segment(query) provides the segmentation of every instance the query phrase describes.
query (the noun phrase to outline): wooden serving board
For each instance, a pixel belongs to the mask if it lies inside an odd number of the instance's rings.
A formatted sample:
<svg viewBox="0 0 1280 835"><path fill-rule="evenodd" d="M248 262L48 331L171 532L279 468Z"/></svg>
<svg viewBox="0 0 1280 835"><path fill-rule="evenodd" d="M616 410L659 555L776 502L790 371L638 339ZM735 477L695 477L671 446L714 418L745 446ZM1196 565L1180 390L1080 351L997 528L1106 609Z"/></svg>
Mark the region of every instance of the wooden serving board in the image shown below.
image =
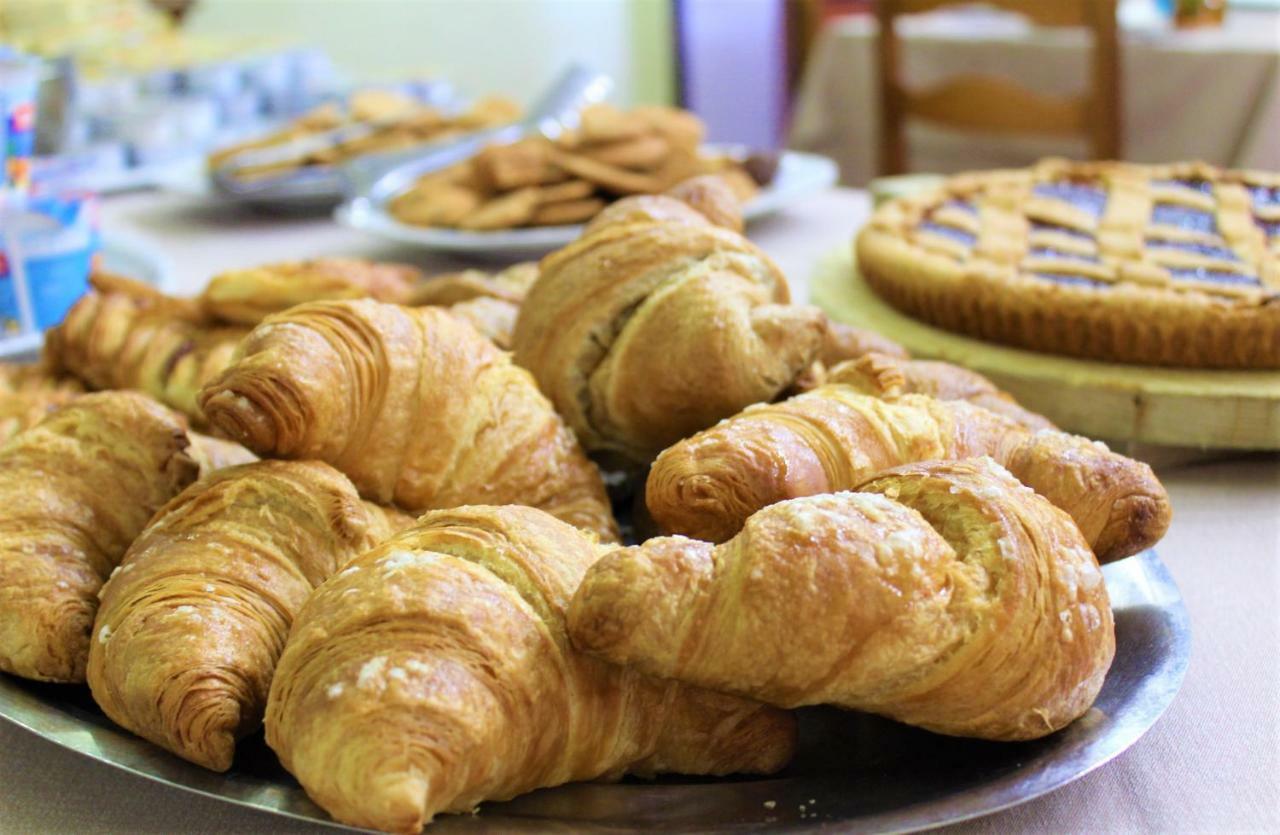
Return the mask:
<svg viewBox="0 0 1280 835"><path fill-rule="evenodd" d="M873 330L901 343L916 357L944 360L973 369L987 376L1026 407L1041 413L1068 431L1111 440L1180 447L1271 450L1280 449L1280 371L1212 371L1115 364L1061 357L992 344L939 329L897 311L877 296L857 273L851 244L821 259L811 279L811 299L835 320Z"/></svg>

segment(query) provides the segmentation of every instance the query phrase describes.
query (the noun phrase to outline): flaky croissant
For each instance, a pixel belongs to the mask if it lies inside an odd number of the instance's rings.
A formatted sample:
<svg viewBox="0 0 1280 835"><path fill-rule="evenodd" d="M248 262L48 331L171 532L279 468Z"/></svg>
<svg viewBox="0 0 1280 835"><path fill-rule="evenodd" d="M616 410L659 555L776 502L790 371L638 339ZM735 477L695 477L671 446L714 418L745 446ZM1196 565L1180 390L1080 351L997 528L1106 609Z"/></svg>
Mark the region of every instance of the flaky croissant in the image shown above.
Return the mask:
<svg viewBox="0 0 1280 835"><path fill-rule="evenodd" d="M1055 430L1032 431L1007 418L963 401L944 401L911 393L891 402L859 393L850 387L833 383L775 404L757 405L664 451L652 465L646 486L646 507L663 530L717 543L732 537L753 512L785 499L849 489L881 471L904 463L989 456L1073 518L1102 563L1121 558L1151 547L1167 530L1171 513L1167 493L1147 465L1112 452L1099 443Z"/></svg>
<svg viewBox="0 0 1280 835"><path fill-rule="evenodd" d="M230 767L237 740L259 726L275 666L293 618L313 589L352 558L412 521L362 501L349 480L330 466L317 462L265 461L222 470L196 482L166 505L134 542L102 591L88 658L87 679L95 700L115 723L201 766L221 771Z"/></svg>
<svg viewBox="0 0 1280 835"><path fill-rule="evenodd" d="M436 307L409 308L367 301L304 304L269 318L244 339L234 363L201 393L200 404L214 425L262 456L328 461L350 477L365 498L415 511L481 502L531 504L610 540L618 536L600 476L529 375L468 325Z"/></svg>
<svg viewBox="0 0 1280 835"><path fill-rule="evenodd" d="M471 269L434 277L417 286L406 304L413 306L450 306L478 298L493 298L520 305L538 275L538 266L536 262L521 262L494 273Z"/></svg>
<svg viewBox="0 0 1280 835"><path fill-rule="evenodd" d="M191 443L188 452L199 468L200 479L221 469L250 463L258 460L257 456L236 442L209 436L190 430L188 434Z"/></svg>
<svg viewBox="0 0 1280 835"><path fill-rule="evenodd" d="M435 277L419 286L407 303L413 306L439 306L468 322L496 345L505 350L511 349L514 327L520 305L538 273L537 262L523 262L491 274L478 270L471 270Z"/></svg>
<svg viewBox="0 0 1280 835"><path fill-rule="evenodd" d="M519 312L519 306L512 302L490 297L479 297L459 302L442 309L467 322L502 350L509 350L512 346L515 323Z"/></svg>
<svg viewBox="0 0 1280 835"><path fill-rule="evenodd" d="M585 228L584 235L592 234L607 226L625 223L669 222L698 225L708 223L741 234L745 225L740 202L732 189L721 176L709 174L690 178L674 186L664 194L642 194L625 197L610 204L600 211Z"/></svg>
<svg viewBox="0 0 1280 835"><path fill-rule="evenodd" d="M79 395L73 392L52 390L31 390L14 392L0 392L0 445L20 432L38 423L55 410L66 404Z"/></svg>
<svg viewBox="0 0 1280 835"><path fill-rule="evenodd" d="M438 812L467 812L483 801L505 799L538 788L572 781L671 771L698 774L775 771L789 760L794 746L794 721L788 714L743 700L656 679L575 653L565 633L564 608L600 548L589 537L535 509L508 506L459 508L426 514L416 525L361 556L320 586L299 612L272 684L265 723L268 743L311 797L340 822L398 832L416 832Z"/></svg>
<svg viewBox="0 0 1280 835"><path fill-rule="evenodd" d="M85 389L78 381L71 377L61 376L46 363L0 363L0 395L9 394L52 393L71 394L82 393Z"/></svg>
<svg viewBox="0 0 1280 835"><path fill-rule="evenodd" d="M58 376L44 363L30 364L0 363L0 444L19 432L36 424L54 410L69 402L84 391L84 386L72 378Z"/></svg>
<svg viewBox="0 0 1280 835"><path fill-rule="evenodd" d="M399 304L407 303L423 281L423 273L416 268L405 264L375 262L361 259L331 257L275 263L224 272L213 277L199 298L200 306L212 317L226 322L254 325L270 314L310 301L368 298Z"/></svg>
<svg viewBox="0 0 1280 835"><path fill-rule="evenodd" d="M71 308L62 324L47 333L45 350L50 366L75 376L93 389L137 389L186 414L199 425L204 419L196 404L196 394L205 383L225 367L246 328L209 325L197 305L188 300L169 298L142 284L112 277L94 276L94 288Z"/></svg>
<svg viewBox="0 0 1280 835"><path fill-rule="evenodd" d="M906 360L911 357L904 347L890 339L876 332L842 323L828 320L826 335L819 356L820 361L829 368L847 360L856 359L873 352Z"/></svg>
<svg viewBox="0 0 1280 835"><path fill-rule="evenodd" d="M1115 651L1112 613L1099 565L1070 518L989 459L913 464L883 473L853 492L814 496L775 504L752 515L738 535L719 547L681 537L660 538L606 555L588 571L569 609L568 626L576 647L649 673L789 707L824 703L876 713L938 732L998 740L1034 739L1062 728L1089 709L1101 687Z"/></svg>
<svg viewBox="0 0 1280 835"><path fill-rule="evenodd" d="M82 682L99 588L155 511L197 477L197 464L187 455L188 438L182 423L174 414L140 393L108 392L81 396L0 447L0 625L0 669L29 678L63 682Z"/></svg>
<svg viewBox="0 0 1280 835"><path fill-rule="evenodd" d="M743 236L706 224L626 223L607 226L546 257L519 315L514 338L516 362L529 369L586 448L611 451L633 463L647 463L660 449L753 403L773 399L811 363L822 340L826 317L815 308L791 305L786 280L773 262Z"/></svg>
<svg viewBox="0 0 1280 835"><path fill-rule="evenodd" d="M861 393L892 400L909 393L924 394L942 400L963 400L1005 416L1032 430L1056 428L1048 419L1021 406L1008 394L1000 390L986 377L976 372L945 362L905 359L873 352L856 359L844 362L829 369L825 375L825 382L849 385Z"/></svg>

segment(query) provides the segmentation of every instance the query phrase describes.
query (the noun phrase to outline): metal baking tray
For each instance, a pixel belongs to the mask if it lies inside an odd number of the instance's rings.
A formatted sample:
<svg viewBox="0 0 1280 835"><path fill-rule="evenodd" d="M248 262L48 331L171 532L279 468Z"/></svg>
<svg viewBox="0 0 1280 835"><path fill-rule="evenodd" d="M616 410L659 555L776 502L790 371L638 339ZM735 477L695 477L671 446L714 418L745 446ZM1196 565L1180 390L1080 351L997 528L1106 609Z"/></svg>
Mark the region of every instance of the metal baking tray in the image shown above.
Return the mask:
<svg viewBox="0 0 1280 835"><path fill-rule="evenodd" d="M1103 568L1115 615L1117 654L1102 691L1091 711L1067 728L1042 740L1020 743L997 743L940 736L871 716L824 708L800 710L801 748L793 764L777 776L761 779L666 778L652 782L629 779L617 784L583 783L538 791L509 802L484 804L477 815L442 815L427 830L442 833L578 832L803 832L835 827L866 832L895 832L917 830L965 820L1014 806L1055 790L1111 760L1139 739L1170 705L1182 682L1191 650L1188 617L1179 590L1153 550ZM337 827L281 768L259 734L242 742L232 770L220 775L189 764L112 725L91 701L87 688L33 683L0 674L0 716L54 743L112 766L182 790L199 793L231 803Z"/></svg>

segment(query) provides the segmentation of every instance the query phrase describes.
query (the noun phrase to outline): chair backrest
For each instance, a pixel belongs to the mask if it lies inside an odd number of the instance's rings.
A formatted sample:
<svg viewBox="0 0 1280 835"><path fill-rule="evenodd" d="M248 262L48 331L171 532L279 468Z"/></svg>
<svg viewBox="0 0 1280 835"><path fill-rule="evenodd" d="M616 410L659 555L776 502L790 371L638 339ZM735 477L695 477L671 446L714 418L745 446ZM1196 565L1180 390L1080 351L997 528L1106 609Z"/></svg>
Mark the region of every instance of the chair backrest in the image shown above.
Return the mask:
<svg viewBox="0 0 1280 835"><path fill-rule="evenodd" d="M1116 13L1117 0L982 0L983 4L1018 13L1037 25L1052 27L1083 27L1093 32L1088 91L1077 97L1058 97L1035 92L1006 79L986 75L962 74L926 90L907 90L899 78L900 43L895 27L897 17L933 11L947 6L972 5L975 0L878 0L875 8L880 30L877 45L880 80L880 131L879 168L882 176L907 172L905 124L911 117L949 128L987 133L1086 136L1094 159L1114 159L1120 156L1119 52Z"/></svg>

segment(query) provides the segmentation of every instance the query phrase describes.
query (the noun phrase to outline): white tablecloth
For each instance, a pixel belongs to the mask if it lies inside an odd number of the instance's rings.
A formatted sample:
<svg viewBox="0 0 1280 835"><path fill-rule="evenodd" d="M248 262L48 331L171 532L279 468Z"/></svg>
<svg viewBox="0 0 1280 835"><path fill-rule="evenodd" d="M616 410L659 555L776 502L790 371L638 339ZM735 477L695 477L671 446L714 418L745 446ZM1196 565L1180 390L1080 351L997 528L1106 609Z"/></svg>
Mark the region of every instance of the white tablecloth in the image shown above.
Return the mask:
<svg viewBox="0 0 1280 835"><path fill-rule="evenodd" d="M1221 165L1280 170L1280 13L1232 10L1222 29L1176 31L1125 29L1122 35L1122 114L1123 158L1142 163L1198 158ZM1034 89L1061 95L1081 92L1087 82L1087 36L1080 30L1033 29L1018 17L952 11L904 19L897 24L903 40L902 66L908 86L930 86L963 71L1009 76ZM819 36L796 102L789 146L828 155L839 163L844 184L861 186L877 175L878 91L875 51L876 21L867 15L834 19ZM913 123L908 129L908 159L911 170L946 172L983 168L1021 166L1047 155L1087 156L1084 140L1032 137L973 137Z"/></svg>
<svg viewBox="0 0 1280 835"><path fill-rule="evenodd" d="M1169 711L1147 735L1116 760L1066 788L1025 805L948 830L959 833L1054 832L1280 832L1280 591L1280 455L1243 455L1217 463L1158 470L1174 501L1175 520L1159 550L1185 597L1193 629L1193 654L1184 687ZM0 833L260 833L321 832L322 828L228 805L130 776L62 749L0 720ZM213 271L280 258L339 253L414 260L443 271L458 264L384 244L321 220L268 218L202 207L188 197L140 195L106 201L103 227L124 230L159 244L175 266L178 290L194 293ZM807 298L807 279L818 257L847 242L870 209L865 193L835 189L753 227L752 234L790 276L798 299Z"/></svg>

